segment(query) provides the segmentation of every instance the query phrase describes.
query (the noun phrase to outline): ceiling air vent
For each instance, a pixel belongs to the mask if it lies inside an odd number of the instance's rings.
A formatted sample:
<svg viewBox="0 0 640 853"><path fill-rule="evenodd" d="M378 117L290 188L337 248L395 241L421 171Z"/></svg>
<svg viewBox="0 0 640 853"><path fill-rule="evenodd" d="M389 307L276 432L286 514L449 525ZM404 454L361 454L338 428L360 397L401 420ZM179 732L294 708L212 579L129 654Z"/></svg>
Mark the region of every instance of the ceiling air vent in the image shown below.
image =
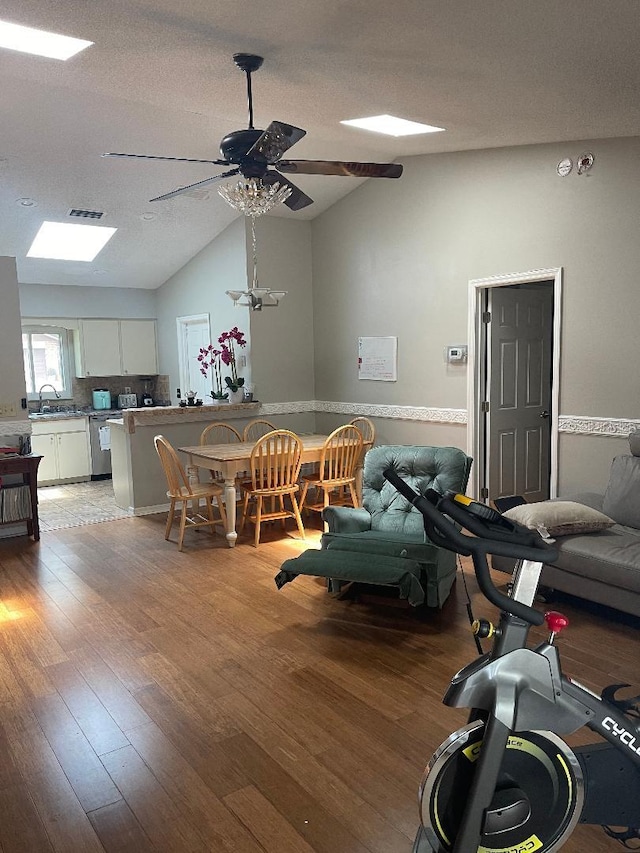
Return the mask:
<svg viewBox="0 0 640 853"><path fill-rule="evenodd" d="M68 213L70 217L90 219L100 219L104 216L104 212L82 209L70 209Z"/></svg>

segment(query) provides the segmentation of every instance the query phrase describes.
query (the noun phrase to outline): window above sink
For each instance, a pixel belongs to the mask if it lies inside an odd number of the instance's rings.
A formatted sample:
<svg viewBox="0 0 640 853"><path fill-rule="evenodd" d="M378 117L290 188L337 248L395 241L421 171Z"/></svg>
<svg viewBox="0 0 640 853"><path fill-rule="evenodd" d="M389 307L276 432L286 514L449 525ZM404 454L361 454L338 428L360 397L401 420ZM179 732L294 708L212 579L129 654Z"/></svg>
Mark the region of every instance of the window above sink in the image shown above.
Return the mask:
<svg viewBox="0 0 640 853"><path fill-rule="evenodd" d="M23 353L27 396L28 400L40 400L39 389L44 385L53 386L60 398L71 399L70 345L68 331L61 327L38 325L28 326L23 324L22 331ZM42 400L55 396L50 387L42 393Z"/></svg>

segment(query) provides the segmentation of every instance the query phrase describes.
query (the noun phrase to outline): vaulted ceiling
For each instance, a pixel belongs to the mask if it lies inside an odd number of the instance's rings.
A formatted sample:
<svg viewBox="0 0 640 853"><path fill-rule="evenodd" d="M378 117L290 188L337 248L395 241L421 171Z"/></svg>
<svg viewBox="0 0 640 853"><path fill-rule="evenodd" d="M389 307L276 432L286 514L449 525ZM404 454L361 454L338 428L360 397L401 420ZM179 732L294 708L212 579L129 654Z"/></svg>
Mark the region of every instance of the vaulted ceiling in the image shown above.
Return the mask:
<svg viewBox="0 0 640 853"><path fill-rule="evenodd" d="M254 52L266 58L252 83L257 128L277 119L304 128L308 134L286 156L308 159L399 161L416 154L640 134L640 4L635 0L448 0L301 0L297 2L241 0L108 0L26 0L22 4L0 2L0 19L91 40L96 44L64 63L0 49L0 255L16 255L20 282L157 288L236 217L215 189L151 204L153 196L216 174L222 167L181 163L105 159L99 155L111 151L217 159L219 141L227 132L247 127L246 80L231 60L234 52ZM26 252L42 220L67 221L70 208L105 211L101 223L119 230L93 263L26 259ZM313 218L359 185L360 178L297 175L295 181L316 203L296 214L283 207L274 215ZM381 136L340 125L340 120L387 113L447 128L445 133L399 138ZM17 201L26 198L36 203L28 208Z"/></svg>

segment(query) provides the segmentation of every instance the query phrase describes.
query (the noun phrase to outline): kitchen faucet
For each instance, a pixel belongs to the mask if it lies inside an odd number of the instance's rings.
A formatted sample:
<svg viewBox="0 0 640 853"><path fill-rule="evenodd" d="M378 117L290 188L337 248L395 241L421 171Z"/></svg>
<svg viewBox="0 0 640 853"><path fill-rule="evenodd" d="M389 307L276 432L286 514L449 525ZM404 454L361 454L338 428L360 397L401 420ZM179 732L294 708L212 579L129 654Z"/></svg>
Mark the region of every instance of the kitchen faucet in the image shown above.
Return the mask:
<svg viewBox="0 0 640 853"><path fill-rule="evenodd" d="M57 391L53 385L49 383L44 383L40 388L38 393L39 395L39 411L42 412L43 410L43 402L42 393L43 389L47 387L51 388L54 392L56 399L61 399L61 394Z"/></svg>

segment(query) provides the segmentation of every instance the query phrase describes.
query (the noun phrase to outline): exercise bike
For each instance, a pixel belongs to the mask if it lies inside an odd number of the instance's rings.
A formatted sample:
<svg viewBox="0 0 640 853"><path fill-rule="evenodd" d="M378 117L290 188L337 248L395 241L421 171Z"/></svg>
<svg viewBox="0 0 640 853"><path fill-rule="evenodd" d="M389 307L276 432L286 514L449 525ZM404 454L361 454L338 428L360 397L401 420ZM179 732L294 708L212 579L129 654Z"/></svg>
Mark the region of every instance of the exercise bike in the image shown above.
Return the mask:
<svg viewBox="0 0 640 853"><path fill-rule="evenodd" d="M449 736L434 753L427 767L418 793L421 823L412 853L552 853L563 846L578 822L602 825L606 833L630 849L640 849L640 720L635 700L616 700L617 688L629 685L612 685L599 696L562 673L555 637L569 622L562 614L551 612L544 615L532 607L543 563L557 560L557 550L544 542L538 533L511 522L495 510L461 495L445 495L429 490L423 498L389 468L383 476L423 514L426 534L436 545L472 558L479 589L501 611L498 626L483 620L474 622L474 633L492 640L492 649L454 675L442 701L449 706L470 708L469 722ZM492 582L487 561L487 553L517 558L508 596L500 592ZM575 732L585 725L605 740L585 747L570 747L560 736ZM547 623L550 638L531 649L527 645L529 629Z"/></svg>

